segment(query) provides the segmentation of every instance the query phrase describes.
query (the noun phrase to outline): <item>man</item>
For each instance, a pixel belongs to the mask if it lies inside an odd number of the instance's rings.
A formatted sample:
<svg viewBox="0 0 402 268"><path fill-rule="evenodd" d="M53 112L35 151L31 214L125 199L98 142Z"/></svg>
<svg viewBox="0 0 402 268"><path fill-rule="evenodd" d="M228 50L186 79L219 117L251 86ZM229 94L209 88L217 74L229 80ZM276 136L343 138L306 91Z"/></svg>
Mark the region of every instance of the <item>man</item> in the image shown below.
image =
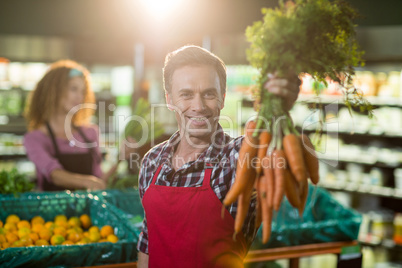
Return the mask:
<svg viewBox="0 0 402 268"><path fill-rule="evenodd" d="M139 190L145 212L143 226L138 245L138 267L240 267L258 227L254 225L256 200L252 201L241 233L233 240L234 225L237 203L230 205L223 220L221 214L222 202L235 179L236 162L243 137L232 138L225 134L218 122L221 109L223 108L226 90L226 69L224 64L218 57L204 49L196 46L185 46L167 55L163 71L166 100L169 109L174 111L179 129L169 140L154 147L147 153L142 162L139 179ZM268 91L283 97L290 108L298 97L298 85L272 76L265 86Z"/></svg>

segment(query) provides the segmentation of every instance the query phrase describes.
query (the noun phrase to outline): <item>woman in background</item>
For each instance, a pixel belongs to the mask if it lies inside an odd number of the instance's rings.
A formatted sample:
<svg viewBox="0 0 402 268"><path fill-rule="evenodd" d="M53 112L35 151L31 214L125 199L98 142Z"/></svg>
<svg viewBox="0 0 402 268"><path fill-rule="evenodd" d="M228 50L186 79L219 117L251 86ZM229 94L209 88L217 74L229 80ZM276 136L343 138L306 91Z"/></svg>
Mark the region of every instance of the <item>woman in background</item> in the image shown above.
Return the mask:
<svg viewBox="0 0 402 268"><path fill-rule="evenodd" d="M105 188L108 177L113 174L117 167L116 163L109 172L103 174L100 167L102 158L99 146L99 127L89 123L95 110L94 106L95 98L91 86L89 73L87 69L72 60L63 60L53 64L44 76L38 83L28 103L26 116L28 125L28 132L24 137L24 145L29 159L35 164L38 184L40 190L49 191L84 189L96 190ZM83 104L90 107L85 108L79 106Z"/></svg>

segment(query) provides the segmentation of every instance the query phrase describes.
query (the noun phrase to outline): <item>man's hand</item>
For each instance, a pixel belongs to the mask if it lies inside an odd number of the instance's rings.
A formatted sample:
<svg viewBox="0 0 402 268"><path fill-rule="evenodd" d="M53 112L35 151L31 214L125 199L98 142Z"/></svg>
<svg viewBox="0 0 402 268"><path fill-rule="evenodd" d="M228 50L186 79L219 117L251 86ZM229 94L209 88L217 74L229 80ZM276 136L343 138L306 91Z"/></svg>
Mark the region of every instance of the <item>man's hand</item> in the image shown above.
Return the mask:
<svg viewBox="0 0 402 268"><path fill-rule="evenodd" d="M263 87L268 90L267 91L283 98L284 102L284 107L286 111L290 110L293 106L298 97L299 92L300 88L300 81L296 75L291 79L278 78L276 74L268 74L268 80Z"/></svg>

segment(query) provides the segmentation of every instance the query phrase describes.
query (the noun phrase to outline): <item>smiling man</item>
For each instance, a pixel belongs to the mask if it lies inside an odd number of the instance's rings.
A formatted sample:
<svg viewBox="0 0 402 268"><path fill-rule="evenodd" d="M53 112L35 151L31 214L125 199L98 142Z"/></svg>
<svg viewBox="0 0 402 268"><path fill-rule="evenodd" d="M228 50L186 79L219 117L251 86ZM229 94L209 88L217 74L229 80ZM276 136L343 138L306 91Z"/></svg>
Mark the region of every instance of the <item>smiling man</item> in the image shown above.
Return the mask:
<svg viewBox="0 0 402 268"><path fill-rule="evenodd" d="M163 72L166 101L170 110L174 111L179 129L169 140L152 148L144 157L141 167L139 179L139 189L145 213L143 225L138 244L138 267L243 267L242 262L254 238L259 226L255 226L255 212L256 200L251 201L249 211L241 232L233 239L234 225L237 203L232 204L225 212L226 216L222 220L221 215L222 202L235 179L237 157L244 136L233 138L224 133L219 123L220 112L224 105L226 90L226 69L224 64L217 56L202 48L195 46L185 46L167 55ZM272 76L265 86L269 92L282 96L290 108L298 96L298 85Z"/></svg>

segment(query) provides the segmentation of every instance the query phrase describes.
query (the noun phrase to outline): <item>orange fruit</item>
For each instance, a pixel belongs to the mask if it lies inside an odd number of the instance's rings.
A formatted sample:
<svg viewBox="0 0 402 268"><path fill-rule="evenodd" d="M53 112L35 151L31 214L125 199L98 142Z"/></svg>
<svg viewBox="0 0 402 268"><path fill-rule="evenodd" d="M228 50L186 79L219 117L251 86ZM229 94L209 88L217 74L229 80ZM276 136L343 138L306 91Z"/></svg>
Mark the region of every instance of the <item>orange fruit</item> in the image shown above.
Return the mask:
<svg viewBox="0 0 402 268"><path fill-rule="evenodd" d="M35 243L36 246L45 246L49 245L49 242L46 240L42 239L38 239Z"/></svg>
<svg viewBox="0 0 402 268"><path fill-rule="evenodd" d="M4 228L6 231L7 232L11 232L17 230L16 224L8 222L4 224Z"/></svg>
<svg viewBox="0 0 402 268"><path fill-rule="evenodd" d="M34 241L31 239L29 235L25 236L21 238L20 239L20 240L23 245L24 246L28 246L33 245Z"/></svg>
<svg viewBox="0 0 402 268"><path fill-rule="evenodd" d="M6 234L6 238L8 243L12 244L16 241L18 240L18 236L13 233L10 232Z"/></svg>
<svg viewBox="0 0 402 268"><path fill-rule="evenodd" d="M6 242L3 242L1 247L3 248L1 249L5 249L10 247L10 243Z"/></svg>
<svg viewBox="0 0 402 268"><path fill-rule="evenodd" d="M7 241L6 238L7 237L3 234L0 234L0 245L5 242Z"/></svg>
<svg viewBox="0 0 402 268"><path fill-rule="evenodd" d="M14 243L12 243L11 247L23 247L24 246L24 242L20 240L15 241Z"/></svg>
<svg viewBox="0 0 402 268"><path fill-rule="evenodd" d="M67 238L68 240L73 242L75 243L81 240L82 236L82 235L76 232L70 232L67 236Z"/></svg>
<svg viewBox="0 0 402 268"><path fill-rule="evenodd" d="M30 233L29 236L33 241L34 242L35 242L39 239L39 235L36 233Z"/></svg>
<svg viewBox="0 0 402 268"><path fill-rule="evenodd" d="M20 239L25 236L29 236L29 235L31 232L32 231L28 228L24 227L18 230L18 236Z"/></svg>
<svg viewBox="0 0 402 268"><path fill-rule="evenodd" d="M74 216L72 217L68 220L68 225L71 227L79 227L81 226L81 222L79 218Z"/></svg>
<svg viewBox="0 0 402 268"><path fill-rule="evenodd" d="M97 242L99 241L101 237L100 233L96 232L92 232L90 233L89 234L89 240L92 242Z"/></svg>
<svg viewBox="0 0 402 268"><path fill-rule="evenodd" d="M53 231L53 230L56 226L54 222L48 221L50 222L46 222L44 226L48 229L52 231Z"/></svg>
<svg viewBox="0 0 402 268"><path fill-rule="evenodd" d="M43 224L41 225L45 224L45 220L40 216L36 216L31 219L31 224L32 226L36 224Z"/></svg>
<svg viewBox="0 0 402 268"><path fill-rule="evenodd" d="M21 220L23 221L19 221L17 224L17 228L19 229L24 228L29 228L29 229L31 228L31 224L27 221L25 220Z"/></svg>
<svg viewBox="0 0 402 268"><path fill-rule="evenodd" d="M69 240L67 240L63 242L62 245L72 245L75 243Z"/></svg>
<svg viewBox="0 0 402 268"><path fill-rule="evenodd" d="M99 227L95 226L91 226L93 227L90 227L88 231L89 233L94 232L98 232L99 233L100 232Z"/></svg>
<svg viewBox="0 0 402 268"><path fill-rule="evenodd" d="M109 234L111 235L108 235L106 239L107 239L107 241L114 243L118 242L118 240L119 240L117 236L113 234Z"/></svg>
<svg viewBox="0 0 402 268"><path fill-rule="evenodd" d="M108 239L101 239L97 242L99 243L108 242L110 242L106 240Z"/></svg>
<svg viewBox="0 0 402 268"><path fill-rule="evenodd" d="M20 219L17 215L13 214L12 214L8 216L7 215L6 222L7 223L12 223L17 224L20 220Z"/></svg>
<svg viewBox="0 0 402 268"><path fill-rule="evenodd" d="M0 219L0 228L4 227L3 226L3 223Z"/></svg>
<svg viewBox="0 0 402 268"><path fill-rule="evenodd" d="M50 241L50 240L52 236L52 231L51 231L48 229L44 229L46 228L42 229L39 233L39 237L44 240L49 241Z"/></svg>
<svg viewBox="0 0 402 268"><path fill-rule="evenodd" d="M67 222L67 217L64 215L57 215L56 217L55 215L54 222L58 221L62 221Z"/></svg>
<svg viewBox="0 0 402 268"><path fill-rule="evenodd" d="M40 231L41 230L45 228L47 228L43 225L38 223L34 223L36 224L33 224L31 230L33 230L31 231L35 233L39 233Z"/></svg>
<svg viewBox="0 0 402 268"><path fill-rule="evenodd" d="M79 219L80 219L81 225L84 229L88 229L92 224L91 222L91 218L86 214L82 214Z"/></svg>
<svg viewBox="0 0 402 268"><path fill-rule="evenodd" d="M64 227L60 226L56 226L53 230L54 235L55 234L58 234L64 237L66 237L66 229Z"/></svg>
<svg viewBox="0 0 402 268"><path fill-rule="evenodd" d="M52 236L50 240L51 244L54 245L58 245L62 244L65 240L65 239L62 235L56 234Z"/></svg>
<svg viewBox="0 0 402 268"><path fill-rule="evenodd" d="M100 231L101 236L102 238L106 238L108 235L113 234L114 234L114 232L113 228L109 225L106 225L102 227Z"/></svg>
<svg viewBox="0 0 402 268"><path fill-rule="evenodd" d="M6 232L7 231L3 228L0 228L0 234L5 234Z"/></svg>
<svg viewBox="0 0 402 268"><path fill-rule="evenodd" d="M87 231L85 232L83 232L83 237L89 238L89 232Z"/></svg>
<svg viewBox="0 0 402 268"><path fill-rule="evenodd" d="M92 242L88 239L90 238L84 237L83 237L80 241L75 244L80 245L91 243L89 242Z"/></svg>

